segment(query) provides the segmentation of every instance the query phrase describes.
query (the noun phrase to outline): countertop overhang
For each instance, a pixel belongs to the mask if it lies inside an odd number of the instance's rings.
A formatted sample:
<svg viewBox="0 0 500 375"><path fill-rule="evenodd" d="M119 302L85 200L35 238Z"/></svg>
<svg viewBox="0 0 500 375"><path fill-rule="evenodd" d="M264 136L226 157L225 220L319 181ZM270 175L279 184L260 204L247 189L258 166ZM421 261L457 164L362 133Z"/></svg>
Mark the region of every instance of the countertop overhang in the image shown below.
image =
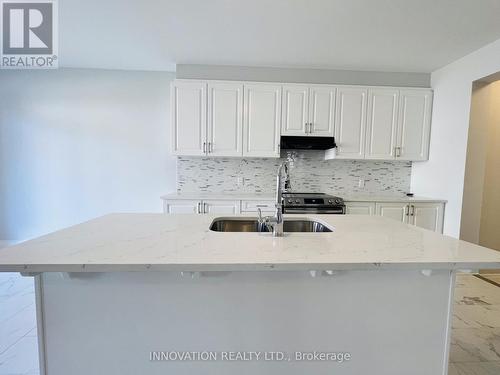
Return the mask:
<svg viewBox="0 0 500 375"><path fill-rule="evenodd" d="M209 227L214 218L227 215L175 215L130 213L126 214L110 214L28 241L0 250L0 271L33 273L44 272L115 272L138 271L220 271L275 270L369 270L388 269L431 270L435 269L468 270L483 268L500 268L500 252L489 249L379 216L337 215L285 215L285 217L308 217L321 221L334 228L332 233L290 233L280 238L274 238L268 233L212 232Z"/></svg>

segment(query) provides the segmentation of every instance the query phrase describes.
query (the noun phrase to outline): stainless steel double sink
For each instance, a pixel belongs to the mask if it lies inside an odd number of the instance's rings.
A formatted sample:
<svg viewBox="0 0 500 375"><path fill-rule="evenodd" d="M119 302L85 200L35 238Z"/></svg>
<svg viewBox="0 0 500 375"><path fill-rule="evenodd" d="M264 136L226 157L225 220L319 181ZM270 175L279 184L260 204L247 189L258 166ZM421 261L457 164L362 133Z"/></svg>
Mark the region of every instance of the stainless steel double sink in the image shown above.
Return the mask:
<svg viewBox="0 0 500 375"><path fill-rule="evenodd" d="M264 224L260 223L257 218L247 217L232 217L230 218L216 218L210 226L210 230L218 232L269 232L269 229ZM317 221L306 218L284 218L283 227L284 232L297 232L310 233L331 232L334 230L326 225Z"/></svg>

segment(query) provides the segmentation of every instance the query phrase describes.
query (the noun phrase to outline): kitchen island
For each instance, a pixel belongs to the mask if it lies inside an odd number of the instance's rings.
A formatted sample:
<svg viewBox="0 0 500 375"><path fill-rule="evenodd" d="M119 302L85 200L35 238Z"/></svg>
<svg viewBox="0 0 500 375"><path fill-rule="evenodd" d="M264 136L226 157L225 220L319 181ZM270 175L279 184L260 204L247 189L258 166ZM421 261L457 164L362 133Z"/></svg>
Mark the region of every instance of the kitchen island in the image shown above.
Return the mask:
<svg viewBox="0 0 500 375"><path fill-rule="evenodd" d="M37 279L37 303L43 371L48 375L113 374L335 374L431 375L447 373L450 323L455 271L500 268L500 253L382 217L337 215L296 215L316 220L333 231L322 233L289 233L276 239L267 233L216 232L208 229L216 216L208 215L112 214L4 249L0 253L0 271L19 272Z"/></svg>

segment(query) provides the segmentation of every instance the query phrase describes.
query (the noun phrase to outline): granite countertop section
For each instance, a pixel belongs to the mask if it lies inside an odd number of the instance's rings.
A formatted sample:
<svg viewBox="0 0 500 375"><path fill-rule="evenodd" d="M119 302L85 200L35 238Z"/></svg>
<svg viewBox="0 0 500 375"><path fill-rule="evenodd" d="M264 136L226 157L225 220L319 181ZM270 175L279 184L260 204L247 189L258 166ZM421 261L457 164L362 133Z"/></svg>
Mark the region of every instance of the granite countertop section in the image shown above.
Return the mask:
<svg viewBox="0 0 500 375"><path fill-rule="evenodd" d="M238 193L200 193L195 192L191 193L172 193L161 196L161 199L179 199L194 200L199 199L232 200L274 200L275 196L272 194L260 194ZM327 192L327 194L340 196L347 202L417 202L440 203L446 203L446 200L418 196L410 197L404 195L388 194L344 195L333 192Z"/></svg>
<svg viewBox="0 0 500 375"><path fill-rule="evenodd" d="M256 270L363 270L400 269L415 270L500 268L500 252L492 250L379 216L335 215L285 215L285 217L310 217L335 229L330 233L290 233L280 238L273 238L270 233L231 233L213 232L208 229L215 215L118 214L111 214L0 250L0 272L86 272L143 271L233 271Z"/></svg>

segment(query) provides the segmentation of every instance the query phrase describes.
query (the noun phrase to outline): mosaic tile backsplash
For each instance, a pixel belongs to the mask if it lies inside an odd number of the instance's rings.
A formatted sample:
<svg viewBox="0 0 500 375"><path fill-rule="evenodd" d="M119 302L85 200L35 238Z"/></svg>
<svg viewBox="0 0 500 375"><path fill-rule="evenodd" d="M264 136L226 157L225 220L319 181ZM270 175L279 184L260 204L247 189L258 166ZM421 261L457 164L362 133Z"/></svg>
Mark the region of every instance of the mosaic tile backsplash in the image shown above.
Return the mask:
<svg viewBox="0 0 500 375"><path fill-rule="evenodd" d="M289 152L283 159L263 158L217 158L177 157L177 192L182 193L203 192L216 193L227 192L250 193L273 193L275 189L275 178L278 167L282 161L288 159L291 165L291 179L293 191L338 193L339 194L394 194L409 192L411 172L411 162L393 161L345 160L324 160L324 153L320 151ZM359 179L365 180L365 187L359 187Z"/></svg>

